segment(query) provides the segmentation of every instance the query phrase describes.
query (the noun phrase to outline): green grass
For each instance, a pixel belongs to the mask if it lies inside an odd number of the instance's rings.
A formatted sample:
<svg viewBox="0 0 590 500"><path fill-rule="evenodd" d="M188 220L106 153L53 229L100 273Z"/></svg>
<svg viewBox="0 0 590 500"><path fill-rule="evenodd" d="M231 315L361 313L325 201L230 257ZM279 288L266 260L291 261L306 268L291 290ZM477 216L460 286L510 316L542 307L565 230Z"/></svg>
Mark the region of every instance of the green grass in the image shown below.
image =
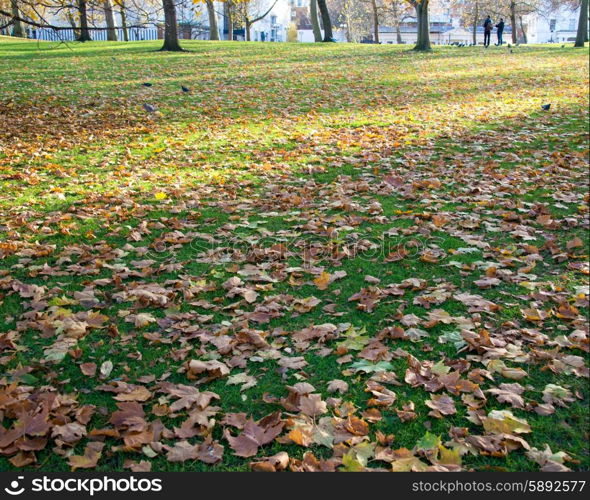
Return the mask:
<svg viewBox="0 0 590 500"><path fill-rule="evenodd" d="M43 393L51 389L97 408L87 430L105 428L116 404L112 394L96 388L113 379L154 389L158 380L192 385L183 368L189 359L219 359L227 363L240 350L222 356L213 345L185 334L196 327L234 339L245 327L262 333L278 354L305 357L305 368L284 370L262 352L246 351L245 368L234 367L230 375L245 372L257 378L257 385L245 391L221 378L198 387L220 395L213 437L226 447L222 462L212 466L198 461L168 463L164 453L150 459L140 450L116 450L123 440L108 438L97 470L122 470L126 459L152 461L152 470L248 470L250 460L234 456L219 422L226 413L244 412L256 419L283 408L264 396L286 397L287 386L306 380L326 399L329 381L346 379L350 390L340 397L365 412L370 395L364 390L369 375L352 373L350 361L340 364L335 351L321 357L314 342L301 352L290 335L311 325L348 323L371 338L409 313L424 319L433 308L476 321L475 331L487 330L498 346L508 337L507 351L497 355L508 367L523 367L526 408L512 411L531 425L532 433L523 435L531 447L567 452L571 469L588 470L588 379L551 362L581 355L588 370L587 340L568 349L550 342L587 328L588 298L578 291L588 284L587 272L570 263L587 262L588 50L535 45L516 48L437 48L430 54L417 54L397 46L185 42L186 53L159 53L157 42L72 44L18 43L2 38L0 44L0 316L0 396L10 381ZM382 420L370 425L369 441L375 442L376 431L396 435L392 447L413 449L428 429L448 443L450 427L466 427L473 436L485 433L459 397L453 395L458 413L439 419L428 416L431 393L403 382L409 360L403 356L390 361L402 385L387 387L397 393L395 405L382 409ZM437 324L419 341L384 339L388 353L400 348L422 361L464 362L469 370L484 369L483 350L462 350L437 342L440 335L460 329L458 324ZM92 288L100 303L90 309L106 316L105 328L91 329L59 363L48 361L44 350L55 343L63 318L87 309L74 298L74 292ZM538 470L540 466L518 448L505 456L463 455L462 464L466 470ZM379 290L413 277L425 280L425 290L406 290L402 296L382 295L369 313L347 299L369 286L366 275L380 279ZM248 265L257 265L273 279L254 283L258 296L254 303L227 296L222 284ZM533 412L547 383L568 387L577 398L547 417ZM57 455L52 441L36 454L33 466L46 470L68 470L67 455L83 453L87 437ZM164 306L122 299L120 294L142 282L166 287L170 302ZM306 450L327 459L334 451L316 444L308 448L274 442L259 449L257 458L283 451L300 460ZM575 304L580 314L573 320L552 315L542 322L528 321L521 311L532 306L554 312L563 303ZM452 295L463 292L480 295L502 307L494 312L474 312ZM81 375L80 363L112 361L114 369L105 380ZM46 287L40 304L32 304L15 289L17 282ZM278 304L279 315L260 325L246 316L262 305ZM451 292L430 310L420 304L420 296L439 286ZM149 313L163 322L139 328L123 319L127 313ZM500 285L482 290L475 284L492 265L503 278ZM347 273L322 290L312 280L323 271ZM402 424L394 410L412 401L418 418ZM496 372L480 383L483 390L514 381ZM0 424L8 430L18 419L4 408L0 397ZM297 310L292 301L314 297L322 301L309 311ZM153 405L171 403L156 392L143 406L149 422ZM13 451L0 452L0 470L14 469ZM482 410L512 409L489 394ZM429 247L440 251L436 262L421 261L419 253ZM402 244L409 256L393 263L386 257ZM170 431L187 417L160 417ZM538 247L536 267L526 270L531 252L527 245ZM525 332L536 328L547 340L534 343ZM565 249L574 236L583 239L582 248ZM144 102L157 106L157 114L143 112ZM187 319L164 322L177 312L187 314ZM563 252L553 256L547 242L553 241ZM342 337L324 345L335 350ZM548 113L539 108L548 101L553 105ZM374 461L369 467L386 467L387 463Z"/></svg>

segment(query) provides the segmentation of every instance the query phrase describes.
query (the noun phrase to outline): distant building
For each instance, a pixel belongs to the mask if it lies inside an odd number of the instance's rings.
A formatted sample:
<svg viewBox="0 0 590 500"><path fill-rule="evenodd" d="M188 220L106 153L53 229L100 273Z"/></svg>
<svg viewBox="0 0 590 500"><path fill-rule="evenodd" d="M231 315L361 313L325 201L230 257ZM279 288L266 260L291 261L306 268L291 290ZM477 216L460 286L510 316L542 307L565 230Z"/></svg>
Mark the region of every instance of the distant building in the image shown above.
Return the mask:
<svg viewBox="0 0 590 500"><path fill-rule="evenodd" d="M565 6L561 6L555 10L551 10L547 7L525 17L528 43L553 43L574 42L576 37L580 8L572 10Z"/></svg>
<svg viewBox="0 0 590 500"><path fill-rule="evenodd" d="M288 26L290 22L288 9L282 8L285 6L278 3L267 16L253 25L251 34L253 41L274 42L285 42Z"/></svg>

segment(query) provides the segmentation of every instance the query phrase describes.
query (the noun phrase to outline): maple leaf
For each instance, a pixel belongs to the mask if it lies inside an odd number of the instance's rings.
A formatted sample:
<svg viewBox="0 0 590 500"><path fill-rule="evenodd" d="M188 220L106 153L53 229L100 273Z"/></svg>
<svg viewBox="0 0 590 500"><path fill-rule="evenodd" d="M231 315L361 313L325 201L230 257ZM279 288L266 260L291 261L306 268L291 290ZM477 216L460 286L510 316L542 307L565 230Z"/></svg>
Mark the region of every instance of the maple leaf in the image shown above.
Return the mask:
<svg viewBox="0 0 590 500"><path fill-rule="evenodd" d="M514 408L524 408L524 400L521 395L524 391L524 387L517 383L509 384L503 383L497 388L493 388L486 391L494 395L495 395L499 402L507 403L511 404Z"/></svg>
<svg viewBox="0 0 590 500"><path fill-rule="evenodd" d="M80 365L80 369L84 376L94 377L96 373L97 367L96 363L84 363Z"/></svg>
<svg viewBox="0 0 590 500"><path fill-rule="evenodd" d="M218 443L213 441L210 436L203 442L198 444L192 445L186 440L175 443L173 447L168 447L167 460L171 462L183 462L196 459L208 464L213 464L221 461L223 455L224 447Z"/></svg>
<svg viewBox="0 0 590 500"><path fill-rule="evenodd" d="M289 463L289 455L285 452L280 452L270 457L266 457L260 461L252 462L249 464L252 471L259 472L273 472L280 471L286 469Z"/></svg>
<svg viewBox="0 0 590 500"><path fill-rule="evenodd" d="M133 322L135 327L140 328L144 327L156 321L156 318L152 314L148 313L139 313L135 315L130 315L126 317L126 321Z"/></svg>
<svg viewBox="0 0 590 500"><path fill-rule="evenodd" d="M207 376L204 380L206 381L227 376L230 372L229 366L217 360L206 361L196 360L191 360L188 364L188 372L187 374L189 379L194 379L205 372Z"/></svg>
<svg viewBox="0 0 590 500"><path fill-rule="evenodd" d="M72 455L68 457L68 462L73 472L74 470L81 468L93 468L97 466L98 461L102 455L102 450L104 446L104 443L98 442L91 442L86 447L83 455Z"/></svg>
<svg viewBox="0 0 590 500"><path fill-rule="evenodd" d="M139 386L134 388L130 391L121 393L113 398L119 401L147 401L152 397L152 393L143 386Z"/></svg>
<svg viewBox="0 0 590 500"><path fill-rule="evenodd" d="M342 456L342 466L340 470L347 472L361 472L365 470L365 466L360 461L356 453L352 450Z"/></svg>
<svg viewBox="0 0 590 500"><path fill-rule="evenodd" d="M416 450L421 451L425 451L438 450L439 446L441 445L441 441L440 437L427 431L424 435L416 444Z"/></svg>
<svg viewBox="0 0 590 500"><path fill-rule="evenodd" d="M342 348L352 350L362 350L367 344L370 340L368 336L363 335L366 331L364 328L359 331L355 330L352 325L343 335L347 338L336 345Z"/></svg>
<svg viewBox="0 0 590 500"><path fill-rule="evenodd" d="M323 290L327 289L331 276L329 272L323 271L318 277L313 280L319 290Z"/></svg>
<svg viewBox="0 0 590 500"><path fill-rule="evenodd" d="M439 395L433 395L430 400L425 401L425 405L433 409L428 414L437 418L443 418L444 415L451 415L456 413L456 410L454 400L449 396L445 394Z"/></svg>
<svg viewBox="0 0 590 500"><path fill-rule="evenodd" d="M418 458L419 457L412 456L405 458L400 458L391 462L391 470L394 472L420 472L425 471L429 466Z"/></svg>
<svg viewBox="0 0 590 500"><path fill-rule="evenodd" d="M348 384L344 381L342 380L337 379L330 381L327 388L328 392L332 393L334 392L338 392L341 394L343 394L347 392L349 388Z"/></svg>
<svg viewBox="0 0 590 500"><path fill-rule="evenodd" d="M543 401L548 404L556 404L559 406L566 407L568 403L574 402L573 396L570 390L561 386L554 384L547 384L543 390Z"/></svg>
<svg viewBox="0 0 590 500"><path fill-rule="evenodd" d="M52 437L57 438L62 441L68 444L73 444L79 441L83 437L87 435L87 431L85 426L80 424L81 423L73 422L67 424L54 426L52 430Z"/></svg>
<svg viewBox="0 0 590 500"><path fill-rule="evenodd" d="M321 394L311 394L300 397L300 406L301 412L311 417L314 417L323 414L327 412L327 406L325 402L321 398Z"/></svg>
<svg viewBox="0 0 590 500"><path fill-rule="evenodd" d="M532 448L526 452L526 456L538 464L543 467L549 464L563 464L564 461L571 460L571 457L566 453L562 451L558 452L553 452L548 444L545 444L545 450L540 450L536 448Z"/></svg>
<svg viewBox="0 0 590 500"><path fill-rule="evenodd" d="M228 377L227 381L227 385L237 385L241 384L240 392L255 386L257 383L256 377L246 374L248 373L244 372Z"/></svg>
<svg viewBox="0 0 590 500"><path fill-rule="evenodd" d="M439 454L437 459L437 463L448 465L455 465L460 466L462 462L461 455L459 449L448 449L441 445L439 447Z"/></svg>
<svg viewBox="0 0 590 500"><path fill-rule="evenodd" d="M245 457L249 457L254 455L258 452L258 448L274 440L282 431L284 423L281 419L280 412L275 412L256 422L251 419L247 420L242 433L236 437L232 436L227 429L225 432L225 436L234 452L235 456Z"/></svg>
<svg viewBox="0 0 590 500"><path fill-rule="evenodd" d="M375 373L379 372L386 371L393 369L393 365L391 363L383 361L376 363L371 363L367 361L363 360L351 364L351 368L357 372L371 373Z"/></svg>
<svg viewBox="0 0 590 500"><path fill-rule="evenodd" d="M518 434L531 432L531 429L526 420L517 418L508 410L492 410L483 421L484 430L491 434Z"/></svg>
<svg viewBox="0 0 590 500"><path fill-rule="evenodd" d="M302 356L294 357L289 357L283 356L276 362L281 366L285 368L292 369L301 369L308 364Z"/></svg>
<svg viewBox="0 0 590 500"><path fill-rule="evenodd" d="M402 422L405 422L413 420L418 417L416 412L415 414L415 404L410 401L410 402L403 404L401 410L396 408L395 410L398 416Z"/></svg>

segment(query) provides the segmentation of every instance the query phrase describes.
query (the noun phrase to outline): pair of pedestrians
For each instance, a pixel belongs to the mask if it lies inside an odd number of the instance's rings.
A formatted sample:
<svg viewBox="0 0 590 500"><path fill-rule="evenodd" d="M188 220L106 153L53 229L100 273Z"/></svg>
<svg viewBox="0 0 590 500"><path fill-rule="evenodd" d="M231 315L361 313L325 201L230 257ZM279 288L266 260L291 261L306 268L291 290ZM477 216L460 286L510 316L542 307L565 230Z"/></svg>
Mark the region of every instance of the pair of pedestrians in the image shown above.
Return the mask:
<svg viewBox="0 0 590 500"><path fill-rule="evenodd" d="M484 47L488 47L490 44L491 34L493 27L493 23L489 15L485 19L483 26L484 30ZM497 30L498 46L502 46L503 42L504 21L501 17L499 23L495 25Z"/></svg>

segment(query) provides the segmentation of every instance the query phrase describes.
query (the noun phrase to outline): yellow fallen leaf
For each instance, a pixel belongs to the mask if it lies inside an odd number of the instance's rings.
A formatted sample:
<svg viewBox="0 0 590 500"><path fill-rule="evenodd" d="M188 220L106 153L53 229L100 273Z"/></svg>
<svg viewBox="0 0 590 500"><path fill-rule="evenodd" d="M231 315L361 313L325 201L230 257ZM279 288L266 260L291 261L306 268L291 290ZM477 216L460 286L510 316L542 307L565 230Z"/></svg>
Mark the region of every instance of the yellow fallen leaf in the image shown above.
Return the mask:
<svg viewBox="0 0 590 500"><path fill-rule="evenodd" d="M325 290L327 287L330 281L330 274L327 272L323 271L320 276L319 276L313 280L319 290Z"/></svg>

